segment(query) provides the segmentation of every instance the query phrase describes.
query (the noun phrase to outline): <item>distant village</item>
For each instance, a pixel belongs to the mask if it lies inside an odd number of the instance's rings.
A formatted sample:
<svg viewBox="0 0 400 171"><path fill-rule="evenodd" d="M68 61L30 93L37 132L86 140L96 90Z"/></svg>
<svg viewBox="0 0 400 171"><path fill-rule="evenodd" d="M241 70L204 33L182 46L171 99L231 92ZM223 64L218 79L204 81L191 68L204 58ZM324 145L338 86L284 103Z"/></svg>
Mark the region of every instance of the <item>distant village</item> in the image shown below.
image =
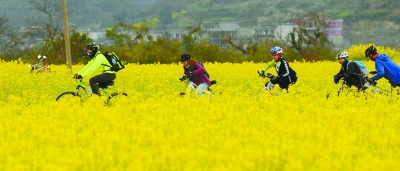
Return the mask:
<svg viewBox="0 0 400 171"><path fill-rule="evenodd" d="M200 39L207 39L209 44L213 44L219 47L227 46L225 39L228 37L234 38L234 42L260 42L268 40L279 40L279 38L285 39L293 30L294 28L298 27L298 21L294 20L288 23L258 25L251 28L241 28L238 22L203 22L201 25L201 30ZM327 20L326 22L328 26L325 30L325 34L335 47L343 47L343 19L336 19L334 20ZM150 30L150 33L154 39L161 37L166 37L170 39L174 39L181 40L183 35L188 34L189 30L183 29L168 29L166 30ZM105 35L105 31L99 31L77 30L80 33L88 33L91 39L102 44L113 44ZM311 26L308 30L312 33L316 29ZM21 32L24 32L26 28L21 28Z"/></svg>

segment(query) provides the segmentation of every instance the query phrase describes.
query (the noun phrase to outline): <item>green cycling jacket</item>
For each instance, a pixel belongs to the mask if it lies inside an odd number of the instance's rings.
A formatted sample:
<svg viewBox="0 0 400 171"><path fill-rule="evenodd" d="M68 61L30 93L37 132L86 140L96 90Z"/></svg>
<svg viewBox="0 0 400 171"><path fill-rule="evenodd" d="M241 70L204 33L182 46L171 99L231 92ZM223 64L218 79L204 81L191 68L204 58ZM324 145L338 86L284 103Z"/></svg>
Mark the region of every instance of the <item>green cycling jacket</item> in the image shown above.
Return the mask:
<svg viewBox="0 0 400 171"><path fill-rule="evenodd" d="M85 67L81 69L78 73L80 75L84 78L92 73L97 70L103 73L117 73L114 71L110 71L111 66L110 64L104 55L99 51L95 54L95 55L88 63Z"/></svg>
<svg viewBox="0 0 400 171"><path fill-rule="evenodd" d="M272 60L266 64L262 70L262 71L266 72L265 71L271 67L274 67L276 63L276 61L274 60Z"/></svg>

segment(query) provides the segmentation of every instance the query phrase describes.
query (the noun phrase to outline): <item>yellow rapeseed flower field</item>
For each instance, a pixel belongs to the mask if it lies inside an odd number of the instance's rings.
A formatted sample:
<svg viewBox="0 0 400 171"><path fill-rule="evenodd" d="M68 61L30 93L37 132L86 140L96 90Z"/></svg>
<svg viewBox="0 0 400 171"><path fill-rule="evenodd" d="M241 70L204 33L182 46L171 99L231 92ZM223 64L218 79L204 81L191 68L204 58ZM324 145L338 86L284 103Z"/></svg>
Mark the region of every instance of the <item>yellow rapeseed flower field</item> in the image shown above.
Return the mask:
<svg viewBox="0 0 400 171"><path fill-rule="evenodd" d="M277 86L271 93L262 91L266 80L258 76L256 71L261 69L265 64L248 62L239 64L225 63L206 63L205 65L212 78L219 82L212 87L215 97L182 97L178 94L186 89L186 85L177 79L183 74L181 64L152 64L146 65L128 64L126 68L118 73L115 82L115 90L127 92L129 96L113 106L104 106L103 99L92 97L82 103L78 100L58 102L54 100L61 92L74 90L77 83L72 77L83 65L73 66L73 73L64 65L53 65L51 74L30 74L27 65L21 62L0 62L0 170L191 170L294 170L298 171L305 170L400 170L400 120L399 95L374 94L368 91L364 93L357 93L353 90L347 90L338 98L337 93L340 86L333 83L333 77L340 69L338 62L291 62L290 66L299 74L298 82L289 89L289 93L279 91ZM383 79L378 81L378 85L385 89L390 89L389 83ZM365 61L370 70L374 70L374 62ZM276 74L271 68L268 72Z"/></svg>

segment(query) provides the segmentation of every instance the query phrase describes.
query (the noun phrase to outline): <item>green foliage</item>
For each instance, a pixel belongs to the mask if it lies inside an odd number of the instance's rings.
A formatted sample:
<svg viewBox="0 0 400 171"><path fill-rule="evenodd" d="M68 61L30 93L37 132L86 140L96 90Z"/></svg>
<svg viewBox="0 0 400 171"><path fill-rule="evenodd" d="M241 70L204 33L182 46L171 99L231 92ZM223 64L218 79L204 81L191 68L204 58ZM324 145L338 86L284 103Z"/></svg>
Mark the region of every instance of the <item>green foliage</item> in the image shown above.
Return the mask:
<svg viewBox="0 0 400 171"><path fill-rule="evenodd" d="M391 14L389 16L390 20L394 21L398 23L400 23L400 10L398 9L394 10L393 10Z"/></svg>
<svg viewBox="0 0 400 171"><path fill-rule="evenodd" d="M160 38L154 41L147 43L140 43L136 44L134 48L130 50L125 49L121 52L115 51L122 55L119 55L121 59L128 62L144 64L155 63L159 62L164 64L168 64L173 63L179 61L179 56L181 55L180 46L180 42L175 40L171 40L166 38Z"/></svg>
<svg viewBox="0 0 400 171"><path fill-rule="evenodd" d="M193 51L194 47L196 44L199 38L199 32L201 28L200 26L195 26L197 27L188 27L189 33L185 35L182 36L182 50L186 53L191 53Z"/></svg>
<svg viewBox="0 0 400 171"><path fill-rule="evenodd" d="M238 62L236 55L229 51L225 51L214 45L209 45L207 42L207 40L205 40L195 46L191 55L192 56L196 59L203 62L221 62L219 63L226 62Z"/></svg>
<svg viewBox="0 0 400 171"><path fill-rule="evenodd" d="M54 64L66 64L66 57L65 42L64 35L60 35L62 36L57 38L52 42L45 45L47 46L39 46L32 49L22 56L22 58L29 63L33 63L37 62L37 56L40 55L45 56ZM73 30L70 35L71 61L72 59L73 64L82 63L88 60L83 57L87 55L84 49L89 42L93 41L89 37L87 33L81 34Z"/></svg>
<svg viewBox="0 0 400 171"><path fill-rule="evenodd" d="M132 40L133 40L133 38L130 34L134 32L134 28L133 26L122 23L117 23L110 29L105 29L106 34L105 34L108 39L112 40L117 47L126 48L132 48L134 43Z"/></svg>
<svg viewBox="0 0 400 171"><path fill-rule="evenodd" d="M367 11L361 12L364 14L365 18L368 18L368 20L378 20L383 16L387 16L391 13L388 10L384 9L381 9L372 11Z"/></svg>
<svg viewBox="0 0 400 171"><path fill-rule="evenodd" d="M319 61L330 60L330 61L334 59L335 54L329 49L325 48L320 48L310 47L306 49L302 49L302 51L300 51L300 55L302 56L302 60L305 61Z"/></svg>
<svg viewBox="0 0 400 171"><path fill-rule="evenodd" d="M246 60L248 61L259 62L265 62L271 59L269 54L269 50L271 50L267 48L267 46L271 46L272 47L271 45L268 45L268 42L264 42L254 45L257 48L253 48L251 53L250 53L246 56Z"/></svg>
<svg viewBox="0 0 400 171"><path fill-rule="evenodd" d="M72 34L70 34L70 39L71 59L73 64L82 63L88 60L88 59L83 57L87 56L87 52L84 49L89 43L93 41L89 36L89 34L87 33L83 33L81 34L75 31L72 31ZM58 63L65 63L63 59L62 61ZM103 48L101 47L100 46L101 49L100 50Z"/></svg>

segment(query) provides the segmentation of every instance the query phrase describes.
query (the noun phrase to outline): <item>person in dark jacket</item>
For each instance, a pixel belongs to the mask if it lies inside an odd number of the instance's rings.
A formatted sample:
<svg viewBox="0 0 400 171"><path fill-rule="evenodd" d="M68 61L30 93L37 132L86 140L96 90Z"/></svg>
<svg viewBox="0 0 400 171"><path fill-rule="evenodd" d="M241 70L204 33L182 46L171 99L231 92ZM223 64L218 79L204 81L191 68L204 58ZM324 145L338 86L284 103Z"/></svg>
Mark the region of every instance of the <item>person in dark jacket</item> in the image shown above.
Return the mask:
<svg viewBox="0 0 400 171"><path fill-rule="evenodd" d="M336 84L338 83L340 79L344 78L345 82L346 85L350 87L354 86L357 87L358 91L366 90L365 89L366 87L364 86L366 78L367 78L368 74L368 70L364 64L359 61L364 68L366 69L366 73L362 71L358 64L354 61L349 61L348 58L348 52L342 52L337 54L337 59L340 65L341 63L341 68L339 72L335 75L334 76L334 83Z"/></svg>
<svg viewBox="0 0 400 171"><path fill-rule="evenodd" d="M265 88L265 89L269 91L273 89L275 84L278 84L281 89L286 89L287 93L288 91L289 85L295 84L297 80L297 75L295 71L290 67L288 62L287 61L287 60L282 57L282 53L283 51L281 47L277 46L274 46L270 51L272 57L275 62L275 68L278 76L270 78L270 81L266 83Z"/></svg>
<svg viewBox="0 0 400 171"><path fill-rule="evenodd" d="M376 47L372 45L365 50L365 55L370 59L375 62L376 74L376 75L369 79L369 82L374 82L376 85L376 81L382 78L382 77L388 80L392 87L400 86L400 66L395 63L390 57L385 54L379 54L377 51Z"/></svg>
<svg viewBox="0 0 400 171"><path fill-rule="evenodd" d="M191 58L189 54L182 54L181 57L180 61L183 65L184 73L182 78L180 78L181 82L187 78L197 86L195 87L199 87L196 91L200 97L201 97L205 90L207 90L211 83L208 77L205 73L205 69L199 64L197 60Z"/></svg>

